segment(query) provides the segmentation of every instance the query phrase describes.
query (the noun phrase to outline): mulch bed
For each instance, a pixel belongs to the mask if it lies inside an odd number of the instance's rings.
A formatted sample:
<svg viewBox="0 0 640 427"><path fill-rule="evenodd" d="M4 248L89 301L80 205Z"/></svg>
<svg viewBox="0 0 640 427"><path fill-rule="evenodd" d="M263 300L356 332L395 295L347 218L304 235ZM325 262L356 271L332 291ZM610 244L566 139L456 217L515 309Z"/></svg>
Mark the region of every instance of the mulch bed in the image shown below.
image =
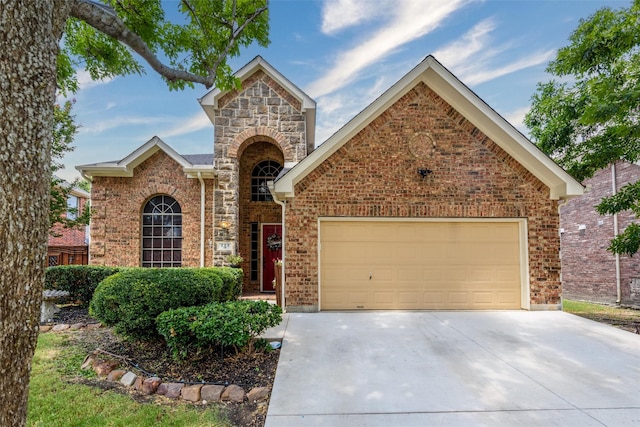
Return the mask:
<svg viewBox="0 0 640 427"><path fill-rule="evenodd" d="M116 335L107 327L94 330L83 330L73 336L73 344L79 346L89 352L99 349L122 357L130 363L129 369L137 370L145 376L155 375L166 381L180 381L197 383L236 384L248 391L254 387L272 387L275 376L280 351L258 352L251 354L234 354L233 350L223 351L219 348L212 348L202 352L190 354L182 361L175 361L163 341L138 342L125 340ZM267 404L246 403L242 404L220 403L220 407L227 417L234 425L241 426L262 427L265 423ZM56 315L57 323L92 323L97 322L88 315L87 310L71 306L65 307ZM96 380L86 381L95 386L102 387Z"/></svg>

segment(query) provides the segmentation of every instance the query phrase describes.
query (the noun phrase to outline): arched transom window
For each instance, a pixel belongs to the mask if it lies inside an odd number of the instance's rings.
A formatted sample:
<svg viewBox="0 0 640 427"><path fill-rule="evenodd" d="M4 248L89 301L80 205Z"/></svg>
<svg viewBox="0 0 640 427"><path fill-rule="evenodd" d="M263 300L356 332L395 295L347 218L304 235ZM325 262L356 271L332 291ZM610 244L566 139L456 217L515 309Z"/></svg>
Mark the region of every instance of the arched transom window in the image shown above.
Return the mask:
<svg viewBox="0 0 640 427"><path fill-rule="evenodd" d="M182 258L182 218L181 207L175 199L166 195L158 195L150 199L144 207L142 218L142 267L180 267Z"/></svg>
<svg viewBox="0 0 640 427"><path fill-rule="evenodd" d="M253 169L251 177L251 201L272 201L272 197L267 186L267 182L276 178L283 167L278 162L271 160L266 160L257 164Z"/></svg>

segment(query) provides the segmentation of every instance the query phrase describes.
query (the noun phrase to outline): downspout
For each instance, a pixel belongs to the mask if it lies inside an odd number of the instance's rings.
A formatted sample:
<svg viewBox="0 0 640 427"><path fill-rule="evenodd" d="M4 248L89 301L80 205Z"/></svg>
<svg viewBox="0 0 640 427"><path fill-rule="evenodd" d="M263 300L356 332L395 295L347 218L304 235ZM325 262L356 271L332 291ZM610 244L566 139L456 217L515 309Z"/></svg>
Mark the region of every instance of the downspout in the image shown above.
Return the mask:
<svg viewBox="0 0 640 427"><path fill-rule="evenodd" d="M285 277L286 257L285 253L286 241L286 231L285 220L286 204L286 200L282 201L278 199L274 193L273 188L273 181L269 181L269 188L273 197L273 201L282 207L281 223L282 235L282 260L281 279L280 283L282 284L280 292L281 292L281 296L282 308L283 312L286 312L285 295Z"/></svg>
<svg viewBox="0 0 640 427"><path fill-rule="evenodd" d="M617 253L615 253L616 284L617 297L616 304L620 304L621 300L621 284L620 261L620 255ZM612 195L616 196L617 192L617 185L616 170L615 163L612 163L611 167L612 175ZM619 235L618 216L615 212L613 216L614 230L614 238Z"/></svg>
<svg viewBox="0 0 640 427"><path fill-rule="evenodd" d="M200 268L204 267L205 261L205 207L205 183L202 177L202 173L198 171L197 176L199 181L201 185L201 202L200 239Z"/></svg>

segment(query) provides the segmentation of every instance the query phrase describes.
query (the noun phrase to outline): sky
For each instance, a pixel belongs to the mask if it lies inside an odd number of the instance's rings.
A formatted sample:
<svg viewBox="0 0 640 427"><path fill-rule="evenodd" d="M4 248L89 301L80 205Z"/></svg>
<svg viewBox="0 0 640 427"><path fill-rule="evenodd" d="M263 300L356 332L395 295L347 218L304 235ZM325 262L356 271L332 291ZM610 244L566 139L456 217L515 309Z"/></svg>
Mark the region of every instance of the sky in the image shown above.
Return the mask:
<svg viewBox="0 0 640 427"><path fill-rule="evenodd" d="M630 6L630 0L270 0L270 43L269 47L251 46L228 62L235 71L259 55L317 102L316 145L323 142L424 59L430 53L496 111L526 135L523 119L538 84L553 78L544 70L558 49L569 44L568 38L579 22L605 6L617 9ZM181 154L213 153L213 126L197 101L208 92L202 85L182 91L170 91L160 77L151 70L142 76L134 75L92 82L85 71L78 70L80 89L75 95L74 115L80 127L74 143L76 149L62 159L66 168L56 173L70 182L80 176L74 166L122 159L154 136L158 136ZM163 1L167 14L176 13L177 0Z"/></svg>

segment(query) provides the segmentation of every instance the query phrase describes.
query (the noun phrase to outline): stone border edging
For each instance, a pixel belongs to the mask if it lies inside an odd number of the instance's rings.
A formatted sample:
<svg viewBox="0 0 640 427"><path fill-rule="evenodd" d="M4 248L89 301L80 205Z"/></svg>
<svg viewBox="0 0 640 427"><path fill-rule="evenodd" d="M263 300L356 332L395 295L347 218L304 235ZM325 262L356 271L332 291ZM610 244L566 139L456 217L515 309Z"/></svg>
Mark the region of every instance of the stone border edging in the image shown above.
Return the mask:
<svg viewBox="0 0 640 427"><path fill-rule="evenodd" d="M88 354L81 366L82 371L91 369L101 378L111 382L118 382L126 387L131 388L145 395L162 395L171 399L180 398L188 402L195 403L225 402L242 403L247 399L250 403L267 401L271 390L267 387L254 387L247 393L239 385L189 384L174 382L164 382L158 377L153 376L145 378L132 372L116 368L120 367L120 362L113 359L99 357L100 352L96 350ZM82 329L97 329L103 326L99 323L77 323L75 324L40 325L40 332L55 332L74 331Z"/></svg>

